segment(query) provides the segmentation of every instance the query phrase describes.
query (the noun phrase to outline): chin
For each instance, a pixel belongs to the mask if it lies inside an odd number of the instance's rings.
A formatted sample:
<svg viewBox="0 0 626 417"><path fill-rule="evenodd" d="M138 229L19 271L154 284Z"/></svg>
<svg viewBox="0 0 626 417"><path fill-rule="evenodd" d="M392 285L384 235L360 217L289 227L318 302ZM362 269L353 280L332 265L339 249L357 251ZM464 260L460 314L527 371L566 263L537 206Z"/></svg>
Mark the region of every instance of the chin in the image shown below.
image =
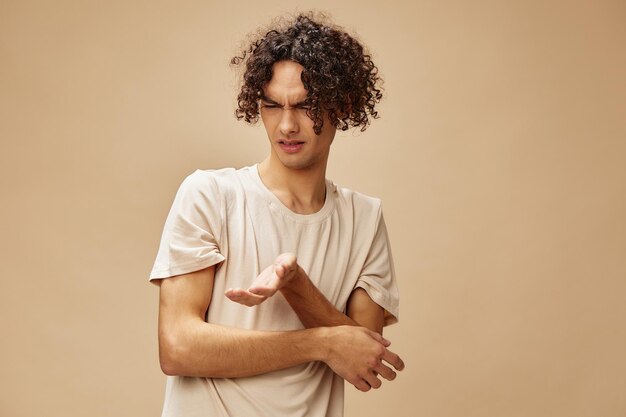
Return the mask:
<svg viewBox="0 0 626 417"><path fill-rule="evenodd" d="M303 170L311 167L311 164L297 163L283 163L284 166L289 169L296 170Z"/></svg>
<svg viewBox="0 0 626 417"><path fill-rule="evenodd" d="M297 170L302 170L310 168L314 165L315 165L313 161L307 160L289 160L289 158L282 158L280 160L283 166L290 169Z"/></svg>

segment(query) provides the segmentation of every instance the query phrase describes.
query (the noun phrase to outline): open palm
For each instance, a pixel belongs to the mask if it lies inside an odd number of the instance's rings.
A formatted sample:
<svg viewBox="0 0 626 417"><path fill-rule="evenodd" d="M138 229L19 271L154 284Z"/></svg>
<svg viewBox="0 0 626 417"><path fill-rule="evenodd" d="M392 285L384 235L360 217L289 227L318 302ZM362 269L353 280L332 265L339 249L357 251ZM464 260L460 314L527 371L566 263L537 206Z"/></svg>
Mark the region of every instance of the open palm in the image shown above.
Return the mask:
<svg viewBox="0 0 626 417"><path fill-rule="evenodd" d="M248 289L234 288L229 288L224 295L232 301L248 306L258 305L273 295L292 280L298 271L298 266L295 254L291 253L285 253L278 256L273 264L264 269L253 281Z"/></svg>

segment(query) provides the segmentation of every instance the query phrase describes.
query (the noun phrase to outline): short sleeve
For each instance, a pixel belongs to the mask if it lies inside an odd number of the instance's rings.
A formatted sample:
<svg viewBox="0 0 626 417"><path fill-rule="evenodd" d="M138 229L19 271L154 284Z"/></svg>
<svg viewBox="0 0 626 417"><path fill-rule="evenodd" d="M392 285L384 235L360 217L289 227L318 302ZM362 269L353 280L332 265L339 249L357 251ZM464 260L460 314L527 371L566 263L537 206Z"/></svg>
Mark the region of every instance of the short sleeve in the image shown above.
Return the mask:
<svg viewBox="0 0 626 417"><path fill-rule="evenodd" d="M213 179L208 175L210 171L197 170L183 181L177 192L173 203L166 220L154 266L150 274L150 281L197 271L220 263L226 259L219 251L218 243L221 230L221 210L220 195Z"/></svg>
<svg viewBox="0 0 626 417"><path fill-rule="evenodd" d="M388 235L384 219L381 211L378 217L378 222L375 234L361 273L354 288L363 288L368 294L372 300L385 309L384 322L385 326L398 322L399 314L399 298L394 266Z"/></svg>

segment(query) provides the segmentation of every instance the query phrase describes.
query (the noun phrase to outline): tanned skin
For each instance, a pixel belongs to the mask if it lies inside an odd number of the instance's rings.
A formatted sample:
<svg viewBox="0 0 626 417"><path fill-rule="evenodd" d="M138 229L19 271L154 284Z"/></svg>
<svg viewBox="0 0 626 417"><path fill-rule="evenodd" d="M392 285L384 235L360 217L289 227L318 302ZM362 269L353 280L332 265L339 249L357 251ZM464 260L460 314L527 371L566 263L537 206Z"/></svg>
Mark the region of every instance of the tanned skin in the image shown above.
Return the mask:
<svg viewBox="0 0 626 417"><path fill-rule="evenodd" d="M372 300L363 289L355 288L348 301L346 314L338 311L313 284L297 262L296 253L277 254L275 262L258 275L249 289L229 289L225 294L231 301L251 306L258 304L273 296L284 296L307 329L302 330L275 332L247 330L213 324L203 321L212 298L215 266L160 281L159 328L159 348L161 367L165 374L206 377L242 377L256 375L314 361L323 361L336 373L362 391L381 387L380 377L392 381L404 366L403 360L389 349L390 342L382 337L384 310ZM325 202L325 173L330 149L336 130L327 120L318 136L313 130L313 122L306 114L305 100L307 95L300 77L303 67L292 61L280 61L274 64L272 80L265 86L261 102L261 115L270 143L270 154L259 166L260 179L286 206L296 213L309 214L319 211ZM295 144L297 151L286 151Z"/></svg>

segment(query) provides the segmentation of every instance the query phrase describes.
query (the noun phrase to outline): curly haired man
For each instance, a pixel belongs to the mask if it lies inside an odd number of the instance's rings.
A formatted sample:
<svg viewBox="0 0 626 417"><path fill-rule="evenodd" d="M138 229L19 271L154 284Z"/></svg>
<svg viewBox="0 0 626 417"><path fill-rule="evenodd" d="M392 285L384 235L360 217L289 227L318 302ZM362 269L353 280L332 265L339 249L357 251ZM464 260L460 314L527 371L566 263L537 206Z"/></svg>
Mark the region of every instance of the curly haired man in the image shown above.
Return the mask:
<svg viewBox="0 0 626 417"><path fill-rule="evenodd" d="M236 116L252 124L262 119L269 141L269 157L256 165L239 169L195 170L180 186L167 219L150 280L160 286L159 325L159 349L161 368L168 375L163 416L241 416L250 417L343 416L344 379L362 391L380 387L383 379L391 381L404 366L400 357L389 349L390 342L381 336L383 327L398 320L398 294L386 228L379 200L338 186L325 177L330 148L336 131L357 127L363 131L377 114L374 107L381 98L377 69L362 46L352 36L312 14L303 14L263 32L231 63L244 69Z"/></svg>

